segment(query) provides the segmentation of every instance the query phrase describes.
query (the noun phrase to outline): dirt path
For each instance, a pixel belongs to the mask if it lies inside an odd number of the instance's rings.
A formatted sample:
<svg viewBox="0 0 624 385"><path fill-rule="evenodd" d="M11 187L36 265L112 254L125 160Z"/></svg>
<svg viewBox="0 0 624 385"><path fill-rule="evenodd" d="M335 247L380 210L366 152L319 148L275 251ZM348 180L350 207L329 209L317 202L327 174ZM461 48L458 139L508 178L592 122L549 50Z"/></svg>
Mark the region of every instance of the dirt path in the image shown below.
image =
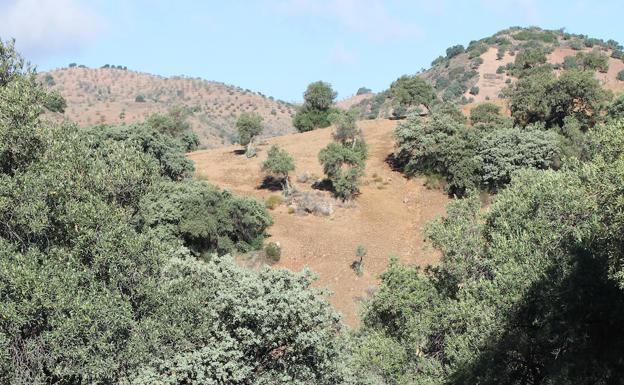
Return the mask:
<svg viewBox="0 0 624 385"><path fill-rule="evenodd" d="M441 191L428 190L422 186L422 179L407 180L400 174L391 170L385 162L385 158L393 151L393 130L396 122L381 120L360 122L360 126L369 145L369 156L365 180L354 208L337 208L334 214L329 217L291 215L284 205L271 211L276 223L269 229L272 241L279 242L282 247L282 259L277 265L297 271L308 267L319 274L318 286L327 288L334 293L329 299L337 310L343 314L345 323L353 326L358 324L359 302L371 292L377 284L379 276L386 268L389 256L395 255L407 263L429 264L437 262L437 254L424 243L421 230L426 223L438 215L443 214L448 199ZM296 134L273 138L259 147L259 156L250 160L234 152L239 147L229 147L192 153L188 157L195 162L198 175L217 185L241 194L253 196L263 199L275 193L257 188L261 182L260 164L266 157L266 151L271 144L278 144L294 156L297 168L293 175L299 175L307 172L320 176L322 171L317 159L317 154L331 139L331 128L300 134ZM355 258L355 251L359 244L367 248L362 276L358 277L350 267ZM294 183L298 190L310 190L310 184Z"/></svg>

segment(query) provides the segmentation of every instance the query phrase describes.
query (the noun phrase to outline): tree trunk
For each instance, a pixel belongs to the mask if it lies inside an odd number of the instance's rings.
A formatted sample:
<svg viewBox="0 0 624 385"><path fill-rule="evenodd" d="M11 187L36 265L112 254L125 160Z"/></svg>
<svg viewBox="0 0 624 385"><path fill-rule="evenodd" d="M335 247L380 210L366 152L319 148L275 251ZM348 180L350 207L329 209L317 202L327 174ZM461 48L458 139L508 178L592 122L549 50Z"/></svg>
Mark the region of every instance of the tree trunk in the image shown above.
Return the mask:
<svg viewBox="0 0 624 385"><path fill-rule="evenodd" d="M284 177L284 193L287 197L288 196L291 194L291 187L289 179L289 177L288 175Z"/></svg>

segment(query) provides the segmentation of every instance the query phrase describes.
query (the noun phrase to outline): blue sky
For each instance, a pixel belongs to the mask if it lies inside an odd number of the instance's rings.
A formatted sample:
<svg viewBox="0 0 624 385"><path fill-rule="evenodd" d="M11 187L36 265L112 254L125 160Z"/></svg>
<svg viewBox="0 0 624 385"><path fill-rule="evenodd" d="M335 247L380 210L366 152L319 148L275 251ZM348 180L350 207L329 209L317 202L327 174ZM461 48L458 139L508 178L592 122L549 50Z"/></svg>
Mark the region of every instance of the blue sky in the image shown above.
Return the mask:
<svg viewBox="0 0 624 385"><path fill-rule="evenodd" d="M624 4L623 0L603 1L569 0L565 1L513 0L387 0L226 0L218 1L204 0L0 0L0 38L15 37L22 53L41 70L63 67L72 62L94 67L109 64L125 65L130 69L166 76L185 75L219 81L262 92L287 101L299 101L307 84L318 79L330 82L342 98L350 96L362 85L377 91L385 89L398 76L425 68L449 46L488 36L506 27L535 25L551 29L565 28L571 32L624 42L624 31L621 27Z"/></svg>

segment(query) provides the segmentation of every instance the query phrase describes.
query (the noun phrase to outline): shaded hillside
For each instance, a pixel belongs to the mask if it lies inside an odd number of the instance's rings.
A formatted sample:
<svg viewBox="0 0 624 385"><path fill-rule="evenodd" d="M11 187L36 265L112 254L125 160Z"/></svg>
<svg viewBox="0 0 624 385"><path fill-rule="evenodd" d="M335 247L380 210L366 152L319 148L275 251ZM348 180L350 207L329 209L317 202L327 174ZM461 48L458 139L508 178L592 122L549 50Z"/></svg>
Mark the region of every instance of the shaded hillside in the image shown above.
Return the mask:
<svg viewBox="0 0 624 385"><path fill-rule="evenodd" d="M60 92L67 102L66 117L82 126L104 123L109 124L129 123L142 121L152 113L166 111L171 107L179 105L187 107L192 113L189 120L193 129L200 137L201 145L207 147L214 147L234 142L236 138L234 124L237 117L243 112L255 112L263 116L266 128L263 135L274 136L292 132L291 116L294 112L294 106L254 92L236 87L197 78L175 77L167 78L110 67L95 69L80 67L60 69L38 75L44 84Z"/></svg>
<svg viewBox="0 0 624 385"><path fill-rule="evenodd" d="M445 56L441 56L434 60L430 69L417 74L434 86L439 99L464 104L476 103L500 98L502 90L517 79L514 67L516 56L528 47L538 47L545 52L548 63L556 70L563 68L564 62L579 53L595 53L606 56L609 68L605 71L594 71L604 88L620 93L624 88L624 81L618 79L618 73L624 70L624 62L622 58L622 47L618 42L611 40L606 41L585 36L566 33L562 31L553 31L536 28L511 28L499 32L492 36L477 41L473 41L465 48L460 45L447 48ZM349 99L342 102L345 106L351 106L359 111L361 118L389 117L394 107L388 91L362 99Z"/></svg>

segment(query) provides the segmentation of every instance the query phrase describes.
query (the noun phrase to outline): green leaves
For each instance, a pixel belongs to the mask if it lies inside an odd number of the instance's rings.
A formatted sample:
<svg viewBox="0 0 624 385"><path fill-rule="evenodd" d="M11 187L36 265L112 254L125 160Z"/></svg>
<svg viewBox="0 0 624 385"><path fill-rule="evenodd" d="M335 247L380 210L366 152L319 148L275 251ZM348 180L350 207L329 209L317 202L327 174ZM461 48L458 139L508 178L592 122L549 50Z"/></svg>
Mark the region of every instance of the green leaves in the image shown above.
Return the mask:
<svg viewBox="0 0 624 385"><path fill-rule="evenodd" d="M319 81L310 84L304 94L304 103L293 118L293 124L299 132L304 132L319 128L328 127L331 123L330 116L335 111L332 106L337 95L332 89L329 83Z"/></svg>
<svg viewBox="0 0 624 385"><path fill-rule="evenodd" d="M335 195L346 201L359 192L359 180L364 173L365 161L366 158L365 145L362 138L357 141L362 144L358 146L343 145L335 142L331 143L319 152L318 157L319 161L323 167L324 172L332 184Z"/></svg>
<svg viewBox="0 0 624 385"><path fill-rule="evenodd" d="M433 103L437 98L434 88L430 85L422 78L416 75L412 76L404 75L392 83L390 87L390 93L396 102L406 107L417 107L422 105L429 110L431 109Z"/></svg>
<svg viewBox="0 0 624 385"><path fill-rule="evenodd" d="M263 119L259 114L253 113L243 112L238 118L236 122L236 127L238 131L239 139L240 144L244 146L248 145L257 135L261 134L264 127L263 124Z"/></svg>

